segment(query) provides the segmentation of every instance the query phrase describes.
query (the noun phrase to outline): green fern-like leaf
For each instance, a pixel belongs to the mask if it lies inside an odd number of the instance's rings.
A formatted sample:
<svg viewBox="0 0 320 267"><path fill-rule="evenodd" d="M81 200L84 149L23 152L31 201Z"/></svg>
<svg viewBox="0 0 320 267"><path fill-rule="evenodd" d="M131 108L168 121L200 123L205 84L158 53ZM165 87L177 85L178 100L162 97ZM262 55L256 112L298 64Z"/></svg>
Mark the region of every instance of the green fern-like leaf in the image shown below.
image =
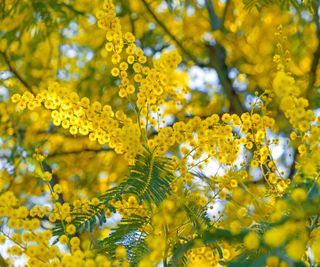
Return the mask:
<svg viewBox="0 0 320 267"><path fill-rule="evenodd" d="M147 233L142 230L148 222L147 218L135 216L136 217L123 218L115 228L111 230L111 232L107 238L98 242L97 249L100 253L105 253L109 257L113 259L115 258L115 252L117 247L121 245L125 247L127 252L127 257L131 264L131 266L136 266L142 256L146 254L149 250L145 243L145 238Z"/></svg>
<svg viewBox="0 0 320 267"><path fill-rule="evenodd" d="M206 229L210 227L210 219L208 216L205 208L201 206L196 203L192 202L187 205L184 205L184 207L191 223L193 226L197 231L206 228Z"/></svg>
<svg viewBox="0 0 320 267"><path fill-rule="evenodd" d="M285 9L286 10L290 8L290 6L292 6L298 9L303 8L311 8L311 3L307 4L309 5L304 4L299 1L295 0L243 0L243 2L245 6L247 9L251 9L255 7L259 10L264 7L272 5L276 5L280 6L281 9Z"/></svg>
<svg viewBox="0 0 320 267"><path fill-rule="evenodd" d="M113 208L109 200L120 200L123 195L135 195L140 202L158 205L170 194L170 184L174 177L169 160L168 158L156 156L146 148L143 154L137 156L135 163L136 164L129 169L129 174L126 180L116 187L109 190L103 195L100 198L107 206ZM141 230L149 223L146 217L133 216L128 218L123 218L119 223L116 228L112 229L110 235L105 239L99 242L97 247L98 251L105 253L111 258L115 258L115 250L120 245L125 246L127 251L127 256L132 266L137 266L140 258L148 252L148 248L145 243L146 233Z"/></svg>
<svg viewBox="0 0 320 267"><path fill-rule="evenodd" d="M104 214L104 210L102 207L91 205L89 205L89 208L85 211L78 211L74 210L70 212L73 218L72 222L76 227L76 232L79 233L86 231L92 231L93 227L98 224L101 225L106 222L106 218ZM59 220L54 225L53 230L52 228L53 234L53 236L60 236L64 234L65 234L65 226L63 222Z"/></svg>
<svg viewBox="0 0 320 267"><path fill-rule="evenodd" d="M55 222L54 226L52 230L53 236L60 236L64 234L65 234L65 230L63 222L59 220L60 221Z"/></svg>
<svg viewBox="0 0 320 267"><path fill-rule="evenodd" d="M134 166L130 167L128 176L126 180L117 186L109 190L99 198L112 212L116 212L114 208L110 203L110 200L120 200L124 194L135 195L140 202L152 203L159 205L161 201L163 201L170 192L170 184L174 177L174 176L171 170L171 165L168 158L155 156L152 152L145 148L144 153L137 156L136 161ZM72 223L77 227L77 233L85 231L91 231L94 225L99 224L101 225L106 222L103 208L92 205L85 212L73 211L71 212L73 218ZM60 235L64 234L64 230L60 222L54 226L54 235Z"/></svg>
<svg viewBox="0 0 320 267"><path fill-rule="evenodd" d="M97 224L101 225L106 222L106 219L104 213L104 209L98 206L90 205L86 212L72 212L72 215L74 218L72 222L76 227L78 233L80 232L87 231L92 231L94 225Z"/></svg>
<svg viewBox="0 0 320 267"><path fill-rule="evenodd" d="M106 204L112 199L120 199L122 195L129 194L135 195L140 202L145 201L148 203L153 203L157 205L165 199L170 192L170 184L174 177L174 176L171 170L171 165L168 158L156 156L146 148L143 154L137 156L135 165L130 168L128 178L122 183L115 188L108 191L99 198Z"/></svg>

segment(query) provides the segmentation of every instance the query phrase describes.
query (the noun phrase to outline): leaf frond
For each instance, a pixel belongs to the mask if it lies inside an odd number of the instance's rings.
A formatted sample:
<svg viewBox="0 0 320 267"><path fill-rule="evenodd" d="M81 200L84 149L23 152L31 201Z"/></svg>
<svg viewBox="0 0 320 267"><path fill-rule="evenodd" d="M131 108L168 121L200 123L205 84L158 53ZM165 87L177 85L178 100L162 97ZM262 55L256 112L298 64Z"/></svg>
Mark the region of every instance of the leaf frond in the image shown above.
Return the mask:
<svg viewBox="0 0 320 267"><path fill-rule="evenodd" d="M97 250L101 253L105 253L109 258L115 259L116 255L116 248L119 246L125 246L127 253L127 257L130 262L132 266L136 266L142 256L149 252L149 250L145 242L145 238L147 233L143 231L144 226L148 224L148 218L135 216L136 217L123 218L116 227L112 229L108 237L98 242L97 246Z"/></svg>
<svg viewBox="0 0 320 267"><path fill-rule="evenodd" d="M154 153L145 148L144 153L137 156L135 163L129 170L129 174L126 180L118 186L107 191L107 192L99 198L106 204L112 199L120 199L122 195L132 194L136 196L140 202L146 201L148 203L153 203L157 205L165 199L170 192L170 187L171 181L175 178L171 170L171 165L168 159L164 157L155 156Z"/></svg>

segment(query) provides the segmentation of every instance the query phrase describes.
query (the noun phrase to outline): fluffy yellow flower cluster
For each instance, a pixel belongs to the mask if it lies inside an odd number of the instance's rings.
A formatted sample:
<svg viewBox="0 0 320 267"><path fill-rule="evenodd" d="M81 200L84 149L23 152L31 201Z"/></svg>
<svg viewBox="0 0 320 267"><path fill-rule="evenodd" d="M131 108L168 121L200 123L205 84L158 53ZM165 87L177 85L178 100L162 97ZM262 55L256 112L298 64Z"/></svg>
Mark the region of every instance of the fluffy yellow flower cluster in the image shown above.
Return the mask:
<svg viewBox="0 0 320 267"><path fill-rule="evenodd" d="M175 51L163 53L159 59L154 61L154 67L150 69L145 77L141 81L139 92L137 96L137 107L141 110L141 114L145 117L147 116L148 109L154 112L158 111L158 107L164 103L167 98L170 98L174 100L182 100L185 93L184 88L179 87L179 83L175 79L175 71L177 67L181 60L180 55Z"/></svg>
<svg viewBox="0 0 320 267"><path fill-rule="evenodd" d="M42 105L47 109L52 110L51 115L53 120L53 124L57 126L61 125L65 129L69 129L69 132L73 135L79 134L84 135L88 135L91 141L97 141L101 144L108 144L109 147L114 149L118 153L124 153L127 160L132 162L137 154L141 150L139 126L136 124L121 111L114 113L109 105L102 106L100 102L95 102L91 104L89 99L85 97L80 99L77 93L72 92L55 82L50 83L47 91L41 92L35 96L26 91L21 97L18 93L12 96L12 101L17 104L18 108L23 110L27 107L31 110Z"/></svg>
<svg viewBox="0 0 320 267"><path fill-rule="evenodd" d="M297 41L295 25L299 24L291 12L283 11L276 6L251 13L254 19L248 17L242 0L224 1L206 1L205 6L193 0L186 3L187 9L172 6L174 18L162 21L168 13L163 7L164 1L119 1L105 0L103 5L97 1L84 18L79 18L87 4L87 0L56 4L49 12L60 8L66 14L72 13L72 18L62 29L63 40L51 42L56 36L48 38L49 60L32 61L39 69L32 67L26 56L21 63L16 43L0 44L0 68L5 64L3 76L12 75L5 84L13 103L0 104L0 166L6 169L0 173L0 218L4 225L0 230L0 266L3 260L13 264L16 257L26 258L28 266L85 267L130 266L147 267L162 264L166 266L244 266L258 265L265 266L311 265L319 263L320 246L319 221L320 117L315 118L317 103L307 94L317 86L315 61L308 90L305 79L312 44L301 52L301 56L291 61L290 50L294 52L278 23L289 24L292 18L293 26L287 26L289 37ZM189 91L185 77L199 71L205 76L211 76L215 69L220 84L216 87L202 81ZM314 33L316 29L302 15L299 31ZM94 27L94 12L99 28L90 40L84 35ZM152 59L147 51L158 44L162 46ZM109 78L105 74L105 59L111 63ZM28 120L16 111L29 109ZM4 26L13 31L19 26L5 22ZM34 47L33 33L24 41ZM150 37L151 19L158 25ZM192 31L178 32L193 23ZM28 92L13 94L20 91L21 83ZM198 29L199 33L195 41L190 38ZM22 41L23 53L30 50ZM190 68L189 60L193 60L196 68ZM60 126L60 130L50 126L50 116L54 126ZM48 51L40 45L36 51ZM36 85L34 77L43 78ZM31 66L30 73L21 68ZM176 45L180 52L173 50L171 45ZM51 47L55 44L59 45L58 51ZM73 88L75 78L79 83ZM46 112L38 112L43 106ZM112 223L119 218L116 226ZM64 82L51 82L58 79Z"/></svg>
<svg viewBox="0 0 320 267"><path fill-rule="evenodd" d="M114 4L110 1L106 1L104 5L104 10L97 12L98 25L107 32L106 35L107 42L105 48L108 52L112 52L111 61L116 66L111 69L112 76L120 78L121 82L119 86L119 97L128 97L137 93L137 97L136 104L139 110L139 114L143 116L152 126L156 126L157 120L148 113L152 112L155 113L159 111L159 107L165 103L169 99L175 102L183 100L187 91L184 85L177 76L176 68L181 61L181 58L177 51L164 52L158 60L154 60L152 69L145 65L147 59L142 49L137 47L135 38L133 34L129 32L123 34L121 30L121 26L115 12Z"/></svg>
<svg viewBox="0 0 320 267"><path fill-rule="evenodd" d="M112 0L106 0L108 1L104 1L103 8L103 10L99 10L96 14L98 27L99 27L108 31L108 33L107 38L108 42L106 46L107 50L112 50L114 49L116 53L121 53L124 44L123 39L119 18L116 17L116 13L115 6ZM133 40L134 42L134 38L133 36Z"/></svg>
<svg viewBox="0 0 320 267"><path fill-rule="evenodd" d="M129 196L127 200L125 199L120 200L122 201L118 201L112 200L110 203L121 215L125 217L136 216L143 217L147 216L147 211L146 207L142 204L139 204L135 196ZM108 210L106 212L108 215L110 211Z"/></svg>
<svg viewBox="0 0 320 267"><path fill-rule="evenodd" d="M144 55L143 51L135 45L135 38L132 33L128 32L123 35L119 20L116 16L115 8L112 1L106 1L103 7L103 11L98 11L96 15L98 21L98 25L107 32L106 36L107 42L104 48L109 52L113 52L111 61L116 67L112 68L111 73L113 77L120 77L121 81L121 84L119 88L119 96L124 97L131 95L135 92L135 87L134 82L140 82L142 78L142 75L147 73L149 69L148 67L144 67L140 64L146 63L147 59ZM132 70L135 72L134 81L130 81L130 77L128 77L128 72ZM124 47L125 51L123 53Z"/></svg>
<svg viewBox="0 0 320 267"><path fill-rule="evenodd" d="M304 133L310 129L310 124L315 118L312 110L308 109L309 104L307 99L303 97L299 97L301 94L300 88L296 86L294 78L289 75L282 70L279 70L276 74L273 83L273 88L276 96L280 101L280 108L288 119L294 128L299 130Z"/></svg>
<svg viewBox="0 0 320 267"><path fill-rule="evenodd" d="M43 207L36 205L29 209L22 205L20 200L16 197L12 191L0 192L0 217L7 222L7 229L0 229L0 245L7 241L13 243L7 247L7 254L14 257L18 257L25 254L28 258L27 266L50 266L54 267L67 266L71 267L80 266L93 267L97 266L102 267L108 267L112 264L105 256L93 253L88 242L86 240L82 243L79 237L72 236L76 230L74 224L69 224L65 226L65 234L59 237L60 245L52 244L53 232L49 229L44 230L39 221L47 217L51 223L58 220L67 222L71 220L71 206L67 203L62 204L55 202L53 211L47 206ZM73 206L75 212L83 211L85 205L76 201ZM90 201L90 205L99 205L100 201L96 198ZM60 192L59 185L55 185L55 190ZM70 249L70 253L65 253L66 246ZM125 259L122 260L125 267Z"/></svg>
<svg viewBox="0 0 320 267"><path fill-rule="evenodd" d="M194 248L189 251L187 255L188 259L189 257L190 262L188 266L200 266L198 267L213 266L211 267L217 266L219 260L219 256L217 252L213 250L213 247L205 246L199 246L198 248Z"/></svg>

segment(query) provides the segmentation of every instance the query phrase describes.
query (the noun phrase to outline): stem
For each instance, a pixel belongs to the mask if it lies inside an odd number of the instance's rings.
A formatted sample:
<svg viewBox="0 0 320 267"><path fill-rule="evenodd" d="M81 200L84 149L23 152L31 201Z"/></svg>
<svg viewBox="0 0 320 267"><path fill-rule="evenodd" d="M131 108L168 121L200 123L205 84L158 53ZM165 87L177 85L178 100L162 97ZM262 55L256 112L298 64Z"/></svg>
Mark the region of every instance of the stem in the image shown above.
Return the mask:
<svg viewBox="0 0 320 267"><path fill-rule="evenodd" d="M15 76L28 90L29 91L33 94L35 93L31 87L21 76L12 65L9 59L9 58L5 52L0 52L0 53L4 59L4 60L6 63L9 69Z"/></svg>
<svg viewBox="0 0 320 267"><path fill-rule="evenodd" d="M228 76L228 68L226 64L226 51L224 47L218 43L213 46L208 47L211 48L210 59L210 66L214 68L217 72L220 82L226 95L230 102L230 112L240 114L244 112L244 110L241 102L232 85L232 83ZM206 6L208 13L211 27L211 31L222 30L223 26L220 21L214 10L211 0L206 0ZM226 2L225 10L227 9L228 5Z"/></svg>
<svg viewBox="0 0 320 267"><path fill-rule="evenodd" d="M213 5L211 0L206 0L205 3L207 9L209 14L211 28L213 31L217 30L221 28L221 24L219 19L214 10Z"/></svg>
<svg viewBox="0 0 320 267"><path fill-rule="evenodd" d="M94 149L86 148L81 150L67 151L59 151L48 155L47 158L52 158L58 156L64 155L77 154L84 152L94 152L98 153L107 151L111 151L111 149L107 148Z"/></svg>
<svg viewBox="0 0 320 267"><path fill-rule="evenodd" d="M59 178L56 174L52 174L52 178L50 182L49 181L50 189L53 193L53 189L55 185L59 183ZM44 161L42 163L43 169L46 171L50 171L48 172L52 173L52 169L51 166ZM63 195L61 194L60 193L57 201L58 202L62 205L64 202Z"/></svg>
<svg viewBox="0 0 320 267"><path fill-rule="evenodd" d="M224 11L223 9L223 14L221 20L221 27L224 32L226 30L224 26L227 14L228 8L231 2L231 0L227 0L225 4Z"/></svg>

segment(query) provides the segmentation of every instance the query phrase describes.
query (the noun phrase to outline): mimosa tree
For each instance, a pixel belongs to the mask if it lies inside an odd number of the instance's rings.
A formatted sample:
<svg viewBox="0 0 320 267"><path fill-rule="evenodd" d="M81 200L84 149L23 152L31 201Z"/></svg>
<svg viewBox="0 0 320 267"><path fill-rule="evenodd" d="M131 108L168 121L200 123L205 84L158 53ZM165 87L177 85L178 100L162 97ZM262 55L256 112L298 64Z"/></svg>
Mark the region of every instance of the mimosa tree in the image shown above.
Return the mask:
<svg viewBox="0 0 320 267"><path fill-rule="evenodd" d="M179 0L104 0L3 0L0 4L0 233L0 266L63 266L67 267L122 266L233 266L320 266L320 261L320 143L319 88L320 28L318 0Z"/></svg>

